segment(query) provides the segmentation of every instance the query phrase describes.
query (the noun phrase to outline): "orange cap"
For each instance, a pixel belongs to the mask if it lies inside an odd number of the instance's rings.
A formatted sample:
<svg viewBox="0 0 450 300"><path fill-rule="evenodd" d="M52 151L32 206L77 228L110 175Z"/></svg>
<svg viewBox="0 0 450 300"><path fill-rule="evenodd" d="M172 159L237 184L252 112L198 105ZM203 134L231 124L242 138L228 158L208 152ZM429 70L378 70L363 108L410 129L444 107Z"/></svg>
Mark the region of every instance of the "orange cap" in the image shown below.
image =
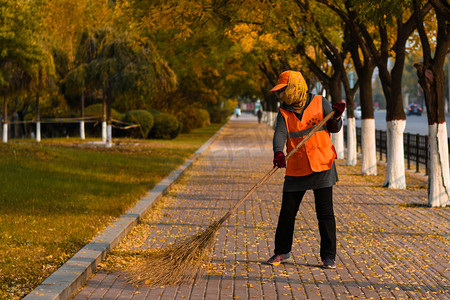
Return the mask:
<svg viewBox="0 0 450 300"><path fill-rule="evenodd" d="M276 85L269 91L276 91L287 86L288 85L289 75L289 71L285 71L281 73L278 79L277 85Z"/></svg>

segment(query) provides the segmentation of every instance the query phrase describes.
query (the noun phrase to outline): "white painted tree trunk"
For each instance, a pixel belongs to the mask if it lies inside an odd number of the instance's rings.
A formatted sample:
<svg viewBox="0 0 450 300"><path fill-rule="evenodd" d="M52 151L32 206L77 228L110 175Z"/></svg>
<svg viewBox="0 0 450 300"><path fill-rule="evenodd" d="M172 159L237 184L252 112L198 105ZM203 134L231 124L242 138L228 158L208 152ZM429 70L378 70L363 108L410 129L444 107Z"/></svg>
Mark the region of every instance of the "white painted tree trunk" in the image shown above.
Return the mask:
<svg viewBox="0 0 450 300"><path fill-rule="evenodd" d="M264 115L264 119L267 124L273 128L276 122L277 112L272 112L268 111L263 113Z"/></svg>
<svg viewBox="0 0 450 300"><path fill-rule="evenodd" d="M107 126L107 134L106 143L106 147L112 147L112 127L109 123Z"/></svg>
<svg viewBox="0 0 450 300"><path fill-rule="evenodd" d="M107 125L106 121L103 121L102 124L102 142L105 142L106 144L107 136Z"/></svg>
<svg viewBox="0 0 450 300"><path fill-rule="evenodd" d="M387 168L385 178L384 186L394 189L405 189L406 187L405 173L404 158L404 150L403 135L405 128L406 124L406 120L395 120L387 122Z"/></svg>
<svg viewBox="0 0 450 300"><path fill-rule="evenodd" d="M377 175L376 147L375 128L375 119L362 119L361 124L361 128L362 162L362 175Z"/></svg>
<svg viewBox="0 0 450 300"><path fill-rule="evenodd" d="M85 123L86 122L82 121L80 123L80 137L83 141L85 138Z"/></svg>
<svg viewBox="0 0 450 300"><path fill-rule="evenodd" d="M428 204L432 207L442 207L450 205L450 184L448 148L447 131L446 122L439 124L436 123L429 125L429 165L428 188Z"/></svg>
<svg viewBox="0 0 450 300"><path fill-rule="evenodd" d="M340 131L336 133L332 133L331 136L332 142L335 148L337 154L337 158L340 159L344 159L344 137L343 130L340 130Z"/></svg>
<svg viewBox="0 0 450 300"><path fill-rule="evenodd" d="M357 138L356 131L355 118L348 118L347 121L347 165L351 166L355 166L357 163Z"/></svg>
<svg viewBox="0 0 450 300"><path fill-rule="evenodd" d="M2 139L3 143L7 143L8 141L8 124L6 123L4 124L3 125L3 134Z"/></svg>
<svg viewBox="0 0 450 300"><path fill-rule="evenodd" d="M37 121L36 124L36 141L39 142L41 141L41 128L40 124L41 125L39 121Z"/></svg>

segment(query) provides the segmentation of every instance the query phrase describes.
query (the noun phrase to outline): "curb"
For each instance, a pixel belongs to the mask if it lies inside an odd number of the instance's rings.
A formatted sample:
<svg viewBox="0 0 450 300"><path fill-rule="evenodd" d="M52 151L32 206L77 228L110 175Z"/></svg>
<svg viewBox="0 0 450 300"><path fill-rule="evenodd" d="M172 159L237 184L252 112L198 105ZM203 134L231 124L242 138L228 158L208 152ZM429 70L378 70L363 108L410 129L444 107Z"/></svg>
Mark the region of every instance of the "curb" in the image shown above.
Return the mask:
<svg viewBox="0 0 450 300"><path fill-rule="evenodd" d="M106 256L130 231L147 213L155 202L162 198L167 191L200 156L212 143L228 124L229 120L182 165L173 171L137 202L135 206L131 208L118 218L103 231L98 234L94 239L80 250L25 297L24 296L23 300L46 299L59 300L70 299L83 285L95 271L98 265Z"/></svg>

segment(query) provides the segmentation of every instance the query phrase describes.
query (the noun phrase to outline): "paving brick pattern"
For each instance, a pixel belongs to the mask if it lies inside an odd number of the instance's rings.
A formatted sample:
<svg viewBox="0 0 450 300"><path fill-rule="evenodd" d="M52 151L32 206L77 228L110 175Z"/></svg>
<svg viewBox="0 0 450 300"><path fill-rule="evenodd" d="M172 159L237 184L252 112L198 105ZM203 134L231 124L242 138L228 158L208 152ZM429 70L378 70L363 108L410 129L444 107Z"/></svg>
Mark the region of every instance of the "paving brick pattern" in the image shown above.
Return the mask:
<svg viewBox="0 0 450 300"><path fill-rule="evenodd" d="M284 171L278 171L249 199L238 210L219 230L211 263L212 268L203 279L199 279L190 284L160 288L138 287L127 284L120 275L99 270L73 299L301 299L450 299L450 255L449 228L450 212L449 208L433 209L426 207L426 180L424 176L408 172L407 177L408 190L390 190L382 187L384 176L360 176L360 166L346 166L346 160L337 160L337 164L340 180L334 189L334 197L338 239L337 270L325 270L320 267L319 246L319 237L312 192L308 191L301 205L297 218L293 249L293 262L274 267L263 263L272 255L274 236L280 205ZM145 221L140 225L147 227L146 246L154 248L161 247L177 238L190 235L203 228L220 217L272 168L272 143L273 130L265 124L258 124L255 117L244 116L233 120L199 160L192 166L166 196L171 204L161 207L161 219ZM378 167L379 174L384 174L384 167L382 163Z"/></svg>

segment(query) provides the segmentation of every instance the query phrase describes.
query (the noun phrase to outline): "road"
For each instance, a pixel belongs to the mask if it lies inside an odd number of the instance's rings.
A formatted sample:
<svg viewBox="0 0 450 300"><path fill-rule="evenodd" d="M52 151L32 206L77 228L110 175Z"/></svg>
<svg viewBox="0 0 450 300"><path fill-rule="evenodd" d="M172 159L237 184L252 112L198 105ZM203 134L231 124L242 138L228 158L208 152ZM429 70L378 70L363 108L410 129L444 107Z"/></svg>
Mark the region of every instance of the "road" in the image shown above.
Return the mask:
<svg viewBox="0 0 450 300"><path fill-rule="evenodd" d="M418 116L414 115L406 117L406 124L405 133L409 133L416 134L418 133L422 135L428 135L428 123L426 113L421 115L423 116ZM375 125L377 130L386 130L386 111L384 110L374 111ZM449 135L450 132L450 125L449 127L450 120L450 116L446 116L447 131ZM356 127L361 127L361 120L355 120Z"/></svg>

